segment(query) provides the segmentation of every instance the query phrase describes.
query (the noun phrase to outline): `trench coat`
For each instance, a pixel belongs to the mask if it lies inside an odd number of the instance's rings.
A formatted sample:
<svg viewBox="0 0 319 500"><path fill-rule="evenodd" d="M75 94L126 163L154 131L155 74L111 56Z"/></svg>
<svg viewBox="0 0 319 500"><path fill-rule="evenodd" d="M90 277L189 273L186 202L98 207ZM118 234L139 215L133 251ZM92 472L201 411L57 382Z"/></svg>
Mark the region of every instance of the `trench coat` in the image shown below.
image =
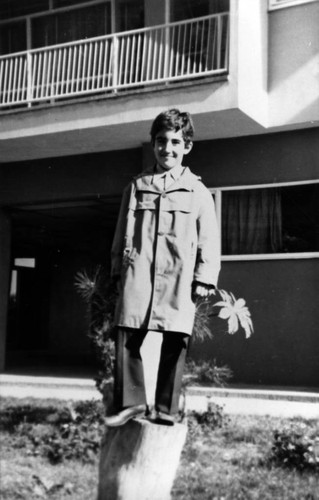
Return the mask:
<svg viewBox="0 0 319 500"><path fill-rule="evenodd" d="M153 169L146 171L134 178L124 191L111 252L113 277L120 277L122 285L115 313L115 322L116 326L149 330L180 332L190 335L193 329L195 305L192 299L192 287L195 281L216 287L220 264L220 243L213 198L198 176L194 175L188 167L184 167L182 175L165 190L160 186Z"/></svg>

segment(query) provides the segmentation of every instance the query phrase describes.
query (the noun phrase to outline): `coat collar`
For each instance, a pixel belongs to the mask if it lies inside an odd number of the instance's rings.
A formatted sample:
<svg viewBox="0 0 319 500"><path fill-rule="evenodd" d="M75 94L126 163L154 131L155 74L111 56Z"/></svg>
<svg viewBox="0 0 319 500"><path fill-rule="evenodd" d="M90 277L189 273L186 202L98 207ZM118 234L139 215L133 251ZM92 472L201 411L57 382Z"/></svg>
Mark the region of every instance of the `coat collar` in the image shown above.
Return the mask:
<svg viewBox="0 0 319 500"><path fill-rule="evenodd" d="M167 188L167 192L179 190L193 191L196 183L201 179L199 176L197 176L190 171L189 167L184 167L184 170L181 176L173 183ZM144 171L140 175L135 178L136 187L138 191L144 191L160 193L163 191L154 181L154 167Z"/></svg>

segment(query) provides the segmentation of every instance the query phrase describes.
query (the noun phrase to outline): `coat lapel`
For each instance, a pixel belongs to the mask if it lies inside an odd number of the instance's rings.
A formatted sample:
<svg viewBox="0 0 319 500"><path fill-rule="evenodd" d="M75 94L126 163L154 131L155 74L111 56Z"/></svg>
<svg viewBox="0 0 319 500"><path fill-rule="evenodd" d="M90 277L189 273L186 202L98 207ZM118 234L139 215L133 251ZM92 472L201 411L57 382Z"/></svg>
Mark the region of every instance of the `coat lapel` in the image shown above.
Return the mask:
<svg viewBox="0 0 319 500"><path fill-rule="evenodd" d="M179 190L188 191L192 191L194 190L194 186L200 179L201 178L197 176L192 173L188 167L185 167L185 169L181 176L173 183L171 184L167 190L167 192L175 191Z"/></svg>

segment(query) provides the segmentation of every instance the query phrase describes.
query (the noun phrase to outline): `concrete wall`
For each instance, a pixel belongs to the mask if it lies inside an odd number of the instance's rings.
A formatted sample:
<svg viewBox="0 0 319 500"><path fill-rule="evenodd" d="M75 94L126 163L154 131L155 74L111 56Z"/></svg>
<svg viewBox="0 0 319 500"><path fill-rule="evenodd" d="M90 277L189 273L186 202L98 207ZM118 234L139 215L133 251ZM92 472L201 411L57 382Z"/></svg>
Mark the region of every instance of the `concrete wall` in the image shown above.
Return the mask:
<svg viewBox="0 0 319 500"><path fill-rule="evenodd" d="M225 326L221 320L212 322L212 330L216 333L213 341L192 345L192 355L198 358L216 358L218 364L227 363L234 372L234 381L250 383L318 386L319 340L317 332L319 320L319 312L316 299L319 282L319 260L317 259L248 261L223 262L220 277L219 287L233 292L237 298L244 297L251 311L256 333L249 340L245 340L242 332L232 336L225 334ZM210 142L195 144L192 154L187 158L194 171L200 173L208 186L230 186L318 179L319 169L319 152L318 129L300 131Z"/></svg>
<svg viewBox="0 0 319 500"><path fill-rule="evenodd" d="M142 162L142 151L137 149L123 151L114 151L106 153L99 153L77 156L72 156L5 164L0 165L0 205L20 204L52 200L76 199L86 197L92 197L100 195L111 195L121 192L124 186L128 183L132 176L140 171Z"/></svg>
<svg viewBox="0 0 319 500"><path fill-rule="evenodd" d="M239 71L233 73L238 78L238 105L241 110L257 122L266 127L268 126L268 100L267 89L268 67L268 23L267 2L260 0L239 0L236 2L237 12L234 4L232 12L236 14L237 22L237 26L233 28L233 38L237 33L238 41L238 45L237 52L233 51L238 58L237 66Z"/></svg>
<svg viewBox="0 0 319 500"><path fill-rule="evenodd" d="M252 313L256 332L250 340L244 340L240 333L231 337L222 333L220 324L212 326L215 332L215 339L209 343L193 345L192 352L195 357L216 358L218 364L228 363L235 373L235 380L253 383L297 385L318 385L317 369L319 358L317 327L319 320L319 313L316 303L317 280L319 263L318 259L251 261L223 262L219 286L234 292L236 296L245 298ZM195 172L201 175L207 186L228 186L317 179L319 151L318 128L299 131L195 143L192 153L187 158L187 162ZM154 160L148 144L143 149L37 161L20 164L1 165L0 169L3 204L8 205L20 202L73 199L101 194L120 194L124 186L133 175L141 170L142 162L149 163ZM70 357L76 354L80 359L90 354L90 347L86 338L87 324L84 307L73 288L74 272L90 264L103 263L108 259L109 247L113 230L110 226L100 249L96 249L96 241L102 239L104 235L98 235L91 248L86 244L85 251L79 248L80 236L63 252L59 261L52 264L49 330L50 348L56 355Z"/></svg>
<svg viewBox="0 0 319 500"><path fill-rule="evenodd" d="M319 168L319 128L305 130L239 138L195 142L192 152L187 158L187 162L195 172L199 172L209 187L255 184L260 183L296 181L318 178ZM150 145L146 143L143 148L121 151L74 156L0 165L0 204L4 206L19 203L31 203L35 201L74 199L92 196L120 194L133 175L140 173L142 165L154 161Z"/></svg>
<svg viewBox="0 0 319 500"><path fill-rule="evenodd" d="M234 381L245 383L296 386L318 386L319 346L319 338L317 333L319 317L316 298L318 288L319 264L318 259L292 260L237 262L223 262L219 287L233 292L237 298L244 297L251 312L255 331L249 340L245 339L242 330L231 337L225 331L225 323L220 320L212 320L211 327L214 336L213 340L193 344L191 352L192 356L203 359L216 359L218 365L227 364L234 372Z"/></svg>
<svg viewBox="0 0 319 500"><path fill-rule="evenodd" d="M274 126L292 123L302 123L313 120L318 120L319 114L319 38L318 34L319 16L319 3L315 2L284 9L273 10L269 15L269 74L268 78L269 100L269 125Z"/></svg>
<svg viewBox="0 0 319 500"><path fill-rule="evenodd" d="M195 143L191 154L187 157L187 161L194 171L201 173L206 184L212 187L216 187L279 182L287 182L318 179L319 173L319 128L274 134L263 135Z"/></svg>
<svg viewBox="0 0 319 500"><path fill-rule="evenodd" d="M231 38L237 38L238 47L237 51L232 47L231 55L237 56L237 71L234 65L230 66L231 79L237 79L238 85L238 108L258 123L268 129L274 127L283 127L289 125L318 121L319 111L318 77L319 73L319 39L318 35L319 11L319 3L315 2L267 12L267 0L237 0L232 4L231 17L236 18L236 22L232 24Z"/></svg>

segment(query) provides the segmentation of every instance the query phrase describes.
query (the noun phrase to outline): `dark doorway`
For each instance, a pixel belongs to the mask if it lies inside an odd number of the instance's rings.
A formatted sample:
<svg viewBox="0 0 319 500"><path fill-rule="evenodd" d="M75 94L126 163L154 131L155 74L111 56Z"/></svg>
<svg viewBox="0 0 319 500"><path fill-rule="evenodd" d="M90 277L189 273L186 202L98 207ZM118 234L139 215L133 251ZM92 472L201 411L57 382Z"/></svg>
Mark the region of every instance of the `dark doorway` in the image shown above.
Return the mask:
<svg viewBox="0 0 319 500"><path fill-rule="evenodd" d="M10 296L9 303L8 334L8 351L33 350L44 350L48 344L48 339L46 334L48 330L49 306L49 281L48 270L40 258L28 258L14 256L13 261L11 276Z"/></svg>
<svg viewBox="0 0 319 500"><path fill-rule="evenodd" d="M88 320L86 306L75 290L74 281L76 272L84 269L90 273L98 266L108 268L110 250L120 199L110 197L103 199L70 200L21 206L16 206L12 211L12 224L13 230L11 279L6 358L6 371L31 368L38 373L41 368L52 373L60 366L84 368L95 362L93 350L88 339Z"/></svg>

